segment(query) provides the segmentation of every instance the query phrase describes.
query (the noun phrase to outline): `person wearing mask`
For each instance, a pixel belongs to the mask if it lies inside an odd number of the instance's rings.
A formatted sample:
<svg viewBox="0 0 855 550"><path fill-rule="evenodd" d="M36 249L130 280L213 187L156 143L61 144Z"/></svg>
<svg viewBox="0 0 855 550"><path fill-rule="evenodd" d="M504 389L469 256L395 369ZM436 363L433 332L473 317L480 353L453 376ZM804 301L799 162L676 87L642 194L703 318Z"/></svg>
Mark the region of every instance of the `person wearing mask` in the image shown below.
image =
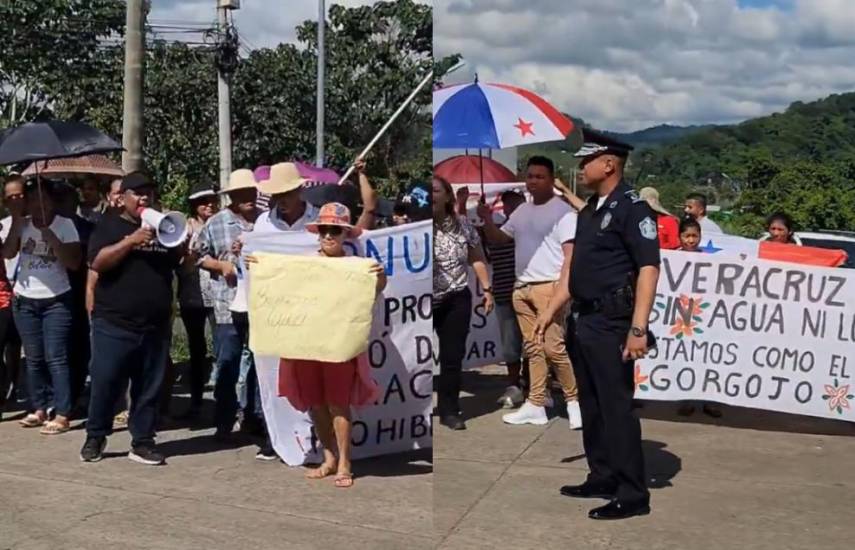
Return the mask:
<svg viewBox="0 0 855 550"><path fill-rule="evenodd" d="M92 316L92 341L95 352L91 365L91 394L85 441L80 453L81 461L96 462L102 459L108 436L112 434L115 404L129 383L130 395L128 426L131 436L131 449L127 458L142 464L159 465L164 463L164 457L157 449L155 443L159 396L169 356L173 294L173 273L179 266L185 253L186 245L167 249L157 241L153 229L142 223L141 210L155 205L156 186L148 176L140 172L132 172L122 179L122 213L109 212L97 226L90 240L88 255L91 269L99 273Z"/></svg>
<svg viewBox="0 0 855 550"><path fill-rule="evenodd" d="M528 160L526 172L526 188L533 200L519 206L500 230L494 222L489 208L483 204L478 206L478 214L484 221L484 231L490 245L514 242L516 278L513 303L524 342L524 347L529 363L530 388L528 398L519 410L503 416L504 423L545 425L548 421L546 407L549 397L548 380L549 364L553 366L556 378L562 387L570 429L580 429L582 425L576 382L565 344L563 312L570 297L567 291L559 283L569 269L573 253L577 216L576 211L554 194L554 163L546 157L534 156Z"/></svg>
<svg viewBox="0 0 855 550"><path fill-rule="evenodd" d="M790 216L782 212L778 212L769 217L766 222L766 232L760 240L785 244L793 244L799 246L803 245L801 241L795 233L793 220Z"/></svg>
<svg viewBox="0 0 855 550"><path fill-rule="evenodd" d="M186 418L197 418L201 409L203 395L209 369L207 358L207 343L205 337L205 325L210 322L213 330L216 325L213 318L214 298L210 272L199 268L195 261L188 261L183 264L178 276L178 299L181 317L187 333L190 356L190 380L191 398L190 407L184 416ZM192 189L188 198L191 214L188 220L190 250L197 249L197 241L207 221L217 213L219 201L216 193L211 185L199 184Z"/></svg>
<svg viewBox="0 0 855 550"><path fill-rule="evenodd" d="M18 256L4 261L2 274L5 279L5 285L0 278L0 306L0 364L0 412L10 401L14 403L17 393L21 362L21 342L12 313L12 290L17 274ZM25 182L22 176L18 174L12 174L5 180L3 192L3 203L10 215L0 221L0 241L7 240L12 223L13 217L10 213L16 211L25 212L24 200Z"/></svg>
<svg viewBox="0 0 855 550"><path fill-rule="evenodd" d="M258 190L253 171L246 169L239 169L231 173L227 187L219 192L228 195L230 202L229 206L211 217L203 227L194 243L193 256L198 258L198 265L210 273L216 323L215 338L217 342L216 350L217 376L214 394L216 403L215 416L216 438L222 441L229 437L236 423L239 402L236 388L240 374L241 357L246 341L246 332L239 318L237 324L230 308L235 297L238 278L236 253L234 246L241 234L252 230L261 213L256 204Z"/></svg>
<svg viewBox="0 0 855 550"><path fill-rule="evenodd" d="M723 230L713 221L707 215L707 200L706 196L700 193L693 193L687 196L684 207L684 213L699 222L702 232L707 235L712 234L724 234Z"/></svg>
<svg viewBox="0 0 855 550"><path fill-rule="evenodd" d="M438 396L437 409L441 424L453 430L466 429L459 405L459 397L462 379L462 365L466 349L466 342L471 325L472 296L469 286L469 267L471 266L484 292L483 305L486 315L493 311L494 301L480 237L468 220L456 213L456 199L451 185L443 178L434 175L432 194L434 221L434 263L432 304L434 329L439 340L440 368L437 391Z"/></svg>
<svg viewBox="0 0 855 550"><path fill-rule="evenodd" d="M680 239L679 220L668 212L662 205L660 200L659 193L654 187L644 187L639 192L639 197L647 202L650 207L656 214L656 218L659 242L661 249L665 249L672 250L680 248Z"/></svg>
<svg viewBox="0 0 855 550"><path fill-rule="evenodd" d="M32 410L21 422L21 426L28 428L41 426L40 434L49 435L62 434L70 429L69 421L72 410L71 379L69 368L69 339L71 334L73 301L68 271L80 269L82 255L78 234L72 221L56 213L54 184L50 181L30 182L25 191L26 216L21 208L12 211L13 221L7 238L3 243L3 258L11 259L20 254L18 272L14 288L13 315L21 337L26 356L29 400ZM52 421L48 417L51 395L56 416Z"/></svg>

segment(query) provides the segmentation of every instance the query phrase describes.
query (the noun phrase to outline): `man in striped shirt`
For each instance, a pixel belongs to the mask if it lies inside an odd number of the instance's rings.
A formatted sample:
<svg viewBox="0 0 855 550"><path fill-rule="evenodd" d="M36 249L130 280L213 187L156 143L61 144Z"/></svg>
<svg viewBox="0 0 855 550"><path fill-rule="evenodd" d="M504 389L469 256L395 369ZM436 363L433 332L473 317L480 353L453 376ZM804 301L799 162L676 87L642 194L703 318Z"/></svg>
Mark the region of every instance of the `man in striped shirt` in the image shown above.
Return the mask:
<svg viewBox="0 0 855 550"><path fill-rule="evenodd" d="M505 408L512 408L521 404L525 400L521 382L522 360L522 336L513 305L513 296L515 280L515 245L512 240L510 243L488 245L489 260L492 266L492 283L502 345L502 355L507 367L509 384L505 392L499 399L499 403ZM525 197L517 191L507 190L501 196L504 217L508 220L515 209L525 202Z"/></svg>

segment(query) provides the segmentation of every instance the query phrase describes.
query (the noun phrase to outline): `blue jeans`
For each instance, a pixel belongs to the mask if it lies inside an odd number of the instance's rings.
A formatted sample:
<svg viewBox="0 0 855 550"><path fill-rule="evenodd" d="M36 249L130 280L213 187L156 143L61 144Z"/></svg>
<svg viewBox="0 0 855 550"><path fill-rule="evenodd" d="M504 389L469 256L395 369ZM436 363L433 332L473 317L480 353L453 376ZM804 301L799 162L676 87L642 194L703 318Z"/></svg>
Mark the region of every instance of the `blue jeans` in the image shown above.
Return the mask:
<svg viewBox="0 0 855 550"><path fill-rule="evenodd" d="M217 377L214 390L215 406L215 426L219 429L231 429L235 421L238 408L237 386L240 375L240 370L242 351L244 347L244 341L234 324L216 324L216 349Z"/></svg>
<svg viewBox="0 0 855 550"><path fill-rule="evenodd" d="M132 438L132 445L152 444L155 438L159 397L168 358L171 327L168 322L158 329L145 332L133 332L96 317L92 323L93 355L91 366L91 393L86 433L91 437L105 437L111 434L116 403L130 381L130 395L128 428Z"/></svg>
<svg viewBox="0 0 855 550"><path fill-rule="evenodd" d="M14 297L13 314L25 350L29 397L33 410L45 411L50 405L52 396L57 415L69 417L71 410L71 379L68 360L68 344L72 325L71 294L68 292L55 298L41 299L31 299L20 296Z"/></svg>
<svg viewBox="0 0 855 550"><path fill-rule="evenodd" d="M251 414L263 420L263 415L260 392L254 360L254 356L248 347L249 327L247 314L233 314L235 328L245 344L242 351L238 387L238 397L240 406L244 413L244 417Z"/></svg>

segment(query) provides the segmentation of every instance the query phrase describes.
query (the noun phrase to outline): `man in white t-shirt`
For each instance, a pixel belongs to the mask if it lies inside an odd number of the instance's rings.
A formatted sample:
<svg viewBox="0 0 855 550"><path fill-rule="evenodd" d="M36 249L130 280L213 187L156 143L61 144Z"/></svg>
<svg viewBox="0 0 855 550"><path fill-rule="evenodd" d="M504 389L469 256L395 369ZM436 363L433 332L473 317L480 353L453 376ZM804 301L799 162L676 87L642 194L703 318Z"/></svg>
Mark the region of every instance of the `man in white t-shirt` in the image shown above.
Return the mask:
<svg viewBox="0 0 855 550"><path fill-rule="evenodd" d="M515 242L516 281L513 302L524 341L526 353L529 360L530 386L528 399L518 411L504 416L503 421L510 424L546 424L548 420L545 409L548 399L547 377L549 363L553 368L564 393L571 429L580 429L582 425L575 379L565 345L563 310L567 300L559 281L567 281L575 236L577 214L573 209L553 193L554 165L549 158L536 156L529 159L526 174L526 188L534 201L519 206L500 229L494 224L489 208L483 204L478 207L479 216L484 220L484 230L488 241L495 244ZM547 320L539 319L554 299L562 302L555 317Z"/></svg>
<svg viewBox="0 0 855 550"><path fill-rule="evenodd" d="M700 193L693 193L687 196L684 208L684 213L693 218L701 225L701 235L718 234L724 234L723 230L713 221L707 217L707 200L706 196Z"/></svg>

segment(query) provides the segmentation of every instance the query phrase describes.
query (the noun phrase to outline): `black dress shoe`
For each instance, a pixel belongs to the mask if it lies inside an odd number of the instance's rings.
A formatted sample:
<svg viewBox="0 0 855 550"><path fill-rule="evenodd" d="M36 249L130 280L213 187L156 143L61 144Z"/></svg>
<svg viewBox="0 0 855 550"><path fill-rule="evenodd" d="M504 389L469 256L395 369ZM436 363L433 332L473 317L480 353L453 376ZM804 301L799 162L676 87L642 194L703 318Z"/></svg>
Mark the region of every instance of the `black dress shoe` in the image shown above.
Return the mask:
<svg viewBox="0 0 855 550"><path fill-rule="evenodd" d="M606 505L593 509L589 513L589 518L599 520L617 520L629 518L635 516L640 516L649 514L651 510L648 501L628 502L623 502L616 499Z"/></svg>
<svg viewBox="0 0 855 550"><path fill-rule="evenodd" d="M577 498L598 498L612 500L615 496L615 492L614 487L598 484L586 482L580 485L565 485L560 488L560 493L565 496Z"/></svg>
<svg viewBox="0 0 855 550"><path fill-rule="evenodd" d="M463 420L459 415L446 415L441 417L440 423L445 426L452 430L465 430L466 428L465 422Z"/></svg>

